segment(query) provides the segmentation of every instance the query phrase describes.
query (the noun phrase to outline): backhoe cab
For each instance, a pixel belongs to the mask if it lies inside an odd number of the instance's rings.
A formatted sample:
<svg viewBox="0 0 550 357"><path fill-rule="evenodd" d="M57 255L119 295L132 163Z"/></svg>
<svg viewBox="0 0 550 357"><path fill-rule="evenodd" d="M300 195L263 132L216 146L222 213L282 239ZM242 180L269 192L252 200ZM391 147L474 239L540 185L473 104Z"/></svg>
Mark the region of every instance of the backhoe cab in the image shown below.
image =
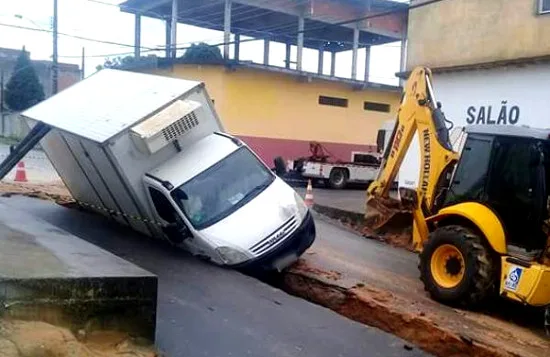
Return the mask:
<svg viewBox="0 0 550 357"><path fill-rule="evenodd" d="M400 192L403 199L409 203L413 219L413 242L420 255L420 275L426 289L434 299L452 305L474 306L482 302L491 294L497 292L503 297L533 306L550 306L550 219L548 206L550 183L550 130L510 126L471 126L463 129L465 140L458 153L454 151L450 141L445 117L436 103L431 83L431 71L426 68L417 68L411 73L405 89L391 143L385 153L378 179L369 186L367 197L367 219L372 213L372 205L384 214L383 204L389 197L389 183L395 177L415 133L419 134L421 166L418 189Z"/></svg>

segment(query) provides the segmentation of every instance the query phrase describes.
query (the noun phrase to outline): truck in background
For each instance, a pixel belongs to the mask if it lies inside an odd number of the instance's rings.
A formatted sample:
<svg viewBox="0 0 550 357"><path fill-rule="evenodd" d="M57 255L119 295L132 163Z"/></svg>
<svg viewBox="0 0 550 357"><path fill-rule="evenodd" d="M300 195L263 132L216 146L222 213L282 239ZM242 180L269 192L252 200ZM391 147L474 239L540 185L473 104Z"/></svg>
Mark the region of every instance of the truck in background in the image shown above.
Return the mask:
<svg viewBox="0 0 550 357"><path fill-rule="evenodd" d="M324 148L322 144L315 142L310 142L310 150L311 154L309 157L294 159L290 164L288 169L295 174L289 177L299 177L306 180L310 179L314 182L321 182L327 187L335 189L344 189L350 184L367 184L376 179L380 166L382 156L387 145L390 140L395 124L395 120L387 120L378 131L377 136L377 149L376 153L362 154L356 154L348 161L339 160L335 158ZM276 168L281 165L279 159L279 163L275 163Z"/></svg>
<svg viewBox="0 0 550 357"><path fill-rule="evenodd" d="M31 129L29 136L13 151L20 156L30 144L39 140L48 157L74 198L81 206L99 213L148 236L167 240L175 246L185 248L193 254L223 265L253 269L282 270L296 260L315 240L315 227L312 216L300 196L270 170L246 144L225 132L203 83L108 69L104 69L73 86L23 112L22 117Z"/></svg>

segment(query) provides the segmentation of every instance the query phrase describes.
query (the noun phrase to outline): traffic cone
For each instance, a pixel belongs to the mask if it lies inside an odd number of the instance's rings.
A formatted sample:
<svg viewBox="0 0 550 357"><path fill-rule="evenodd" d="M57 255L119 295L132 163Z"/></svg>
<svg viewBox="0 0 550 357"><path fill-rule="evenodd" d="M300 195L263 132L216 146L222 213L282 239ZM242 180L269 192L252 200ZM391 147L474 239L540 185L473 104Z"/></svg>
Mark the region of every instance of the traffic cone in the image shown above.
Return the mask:
<svg viewBox="0 0 550 357"><path fill-rule="evenodd" d="M312 179L308 180L308 183L304 200L306 205L311 208L314 204L314 199L311 180Z"/></svg>
<svg viewBox="0 0 550 357"><path fill-rule="evenodd" d="M27 181L25 166L23 161L20 161L17 165L16 169L15 180L13 181L22 182L27 182L28 180Z"/></svg>

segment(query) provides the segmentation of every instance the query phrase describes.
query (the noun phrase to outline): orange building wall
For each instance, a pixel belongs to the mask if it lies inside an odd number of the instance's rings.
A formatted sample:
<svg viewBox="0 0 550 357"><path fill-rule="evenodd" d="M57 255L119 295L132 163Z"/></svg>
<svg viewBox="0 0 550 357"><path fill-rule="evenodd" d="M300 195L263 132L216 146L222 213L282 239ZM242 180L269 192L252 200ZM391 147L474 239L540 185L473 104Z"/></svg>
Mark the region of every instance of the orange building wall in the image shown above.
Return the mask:
<svg viewBox="0 0 550 357"><path fill-rule="evenodd" d="M355 91L349 85L316 79L309 83L298 81L297 77L289 75L258 70L240 68L232 72L221 66L175 65L171 70L155 70L154 73L204 82L227 131L251 141L260 153L270 146L269 153L263 154L265 161L271 161L278 146L281 152L287 152L286 156L308 154L308 142L313 140L324 143L341 160L351 160L351 151L371 151L376 143L377 132L385 120L395 119L401 93L396 92L371 90ZM348 98L348 108L335 107L317 104L319 95ZM390 114L363 110L363 101L370 101L391 104ZM266 138L263 146L261 138ZM289 150L289 145L296 148Z"/></svg>

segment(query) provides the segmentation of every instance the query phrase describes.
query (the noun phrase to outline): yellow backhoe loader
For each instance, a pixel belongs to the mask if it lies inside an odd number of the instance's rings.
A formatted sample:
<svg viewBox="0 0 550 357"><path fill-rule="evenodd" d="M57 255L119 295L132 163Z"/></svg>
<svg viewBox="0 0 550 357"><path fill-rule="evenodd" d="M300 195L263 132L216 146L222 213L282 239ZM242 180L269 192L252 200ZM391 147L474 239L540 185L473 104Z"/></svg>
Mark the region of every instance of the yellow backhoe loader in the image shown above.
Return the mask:
<svg viewBox="0 0 550 357"><path fill-rule="evenodd" d="M446 125L447 120L434 96L431 70L420 67L412 71L406 84L396 123L377 178L367 189L367 217L373 208L384 214L383 205L416 132L420 143L420 167L418 189L400 189L401 200L409 206L412 213L414 247L420 254L420 275L426 289L433 299L451 305L476 306L493 293L532 306L546 307L548 317L550 302L550 226L549 221L550 169L550 131L525 127L492 125L463 127L465 140L459 153L453 150Z"/></svg>

